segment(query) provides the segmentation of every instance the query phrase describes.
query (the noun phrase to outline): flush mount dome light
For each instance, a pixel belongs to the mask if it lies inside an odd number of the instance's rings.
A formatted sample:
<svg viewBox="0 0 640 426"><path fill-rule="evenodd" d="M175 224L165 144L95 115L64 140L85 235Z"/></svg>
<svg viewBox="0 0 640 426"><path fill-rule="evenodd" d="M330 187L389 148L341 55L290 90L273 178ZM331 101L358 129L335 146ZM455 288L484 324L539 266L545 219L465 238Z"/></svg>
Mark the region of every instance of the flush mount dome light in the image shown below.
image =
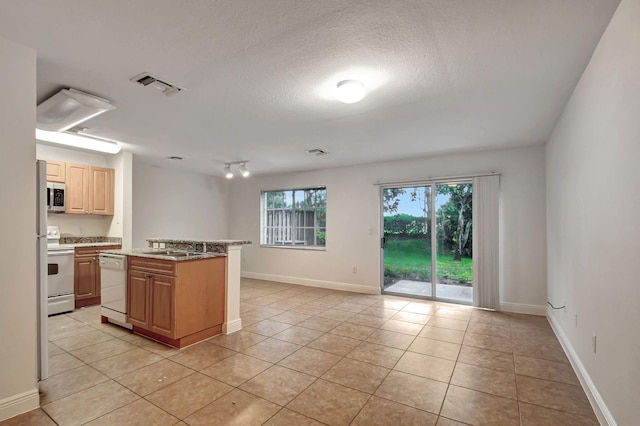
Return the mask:
<svg viewBox="0 0 640 426"><path fill-rule="evenodd" d="M341 102L346 103L354 103L359 101L365 97L365 91L363 83L357 80L342 80L337 85L337 97Z"/></svg>

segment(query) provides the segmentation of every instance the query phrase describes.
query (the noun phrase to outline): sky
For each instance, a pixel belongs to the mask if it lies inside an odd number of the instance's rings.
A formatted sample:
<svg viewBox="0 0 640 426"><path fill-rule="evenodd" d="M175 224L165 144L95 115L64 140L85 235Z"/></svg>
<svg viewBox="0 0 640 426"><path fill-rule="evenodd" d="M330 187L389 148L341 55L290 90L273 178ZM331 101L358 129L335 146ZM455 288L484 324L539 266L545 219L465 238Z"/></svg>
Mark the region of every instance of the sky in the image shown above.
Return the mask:
<svg viewBox="0 0 640 426"><path fill-rule="evenodd" d="M398 214L402 214L402 213L420 217L425 216L422 208L424 201L422 197L424 193L422 188L420 188L419 193L421 195L420 200L411 201L411 193L413 188L406 188L406 192L398 197L400 201L398 208ZM436 210L438 209L449 200L450 197L447 195L438 195L436 201Z"/></svg>

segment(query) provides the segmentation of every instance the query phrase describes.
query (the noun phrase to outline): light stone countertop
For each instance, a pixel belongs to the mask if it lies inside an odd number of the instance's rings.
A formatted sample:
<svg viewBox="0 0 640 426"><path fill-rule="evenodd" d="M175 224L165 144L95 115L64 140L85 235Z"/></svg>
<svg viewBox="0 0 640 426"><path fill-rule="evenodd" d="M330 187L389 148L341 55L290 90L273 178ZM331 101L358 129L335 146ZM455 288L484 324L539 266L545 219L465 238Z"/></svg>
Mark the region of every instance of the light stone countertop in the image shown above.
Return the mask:
<svg viewBox="0 0 640 426"><path fill-rule="evenodd" d="M248 240L221 239L213 240L191 239L182 239L160 238L147 238L146 241L153 243L157 242L158 243L186 244L197 243L195 244L228 245L239 245L252 244L252 241Z"/></svg>
<svg viewBox="0 0 640 426"><path fill-rule="evenodd" d="M83 242L85 243L80 243L64 244L69 246L78 247L95 247L108 246L121 245L121 243L113 242Z"/></svg>
<svg viewBox="0 0 640 426"><path fill-rule="evenodd" d="M226 257L227 255L223 253L216 253L212 252L204 253L199 253L198 255L194 255L178 257L165 254L161 254L167 250L158 249L156 253L149 253L150 249L148 248L139 248L137 249L129 249L105 250L101 252L103 253L148 258L155 259L177 261L187 261L209 259L219 257Z"/></svg>

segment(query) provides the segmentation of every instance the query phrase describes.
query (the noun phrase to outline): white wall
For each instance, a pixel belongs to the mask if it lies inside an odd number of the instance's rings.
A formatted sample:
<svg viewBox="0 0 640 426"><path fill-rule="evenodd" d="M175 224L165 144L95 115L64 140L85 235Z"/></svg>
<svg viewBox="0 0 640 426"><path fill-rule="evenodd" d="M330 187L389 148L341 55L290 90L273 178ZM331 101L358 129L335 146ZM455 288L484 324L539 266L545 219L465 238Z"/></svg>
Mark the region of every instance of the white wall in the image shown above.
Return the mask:
<svg viewBox="0 0 640 426"><path fill-rule="evenodd" d="M122 247L126 249L132 247L132 237L133 219L132 215L133 207L132 195L133 167L133 155L129 152L121 151L120 153L107 157L108 167L115 169L114 196L114 215L109 221L109 228L105 236L122 238Z"/></svg>
<svg viewBox="0 0 640 426"><path fill-rule="evenodd" d="M4 182L0 199L0 214L3 239L8 243L0 245L0 262L2 273L0 280L0 412L0 421L37 407L39 402L36 380L36 252L35 225L36 209L35 146L34 131L36 96L36 55L34 50L0 38L0 109L0 181Z"/></svg>
<svg viewBox="0 0 640 426"><path fill-rule="evenodd" d="M153 166L133 159L133 248L147 247L146 239L154 237L175 238L224 239L228 237L228 217L227 213L229 200L227 181L216 177Z"/></svg>
<svg viewBox="0 0 640 426"><path fill-rule="evenodd" d="M547 185L548 290L550 300L559 305L566 304L566 309L548 313L576 357L579 365L590 378L618 425L640 424L640 266L640 166L640 1L624 0L613 17L555 129L546 149ZM597 335L597 353L593 353L591 343L593 334Z"/></svg>
<svg viewBox="0 0 640 426"><path fill-rule="evenodd" d="M489 151L466 154L423 158L309 172L277 175L253 176L248 179L234 179L232 184L230 237L253 240L254 244L243 248L243 273L247 276L370 292L379 292L380 275L379 268L380 209L379 188L374 183L487 173L494 171L502 174L501 181L502 194L501 297L505 309L541 313L545 313L546 292L544 147L539 146L519 149ZM260 248L260 191L326 185L327 189L327 251L314 251L280 248ZM352 266L357 266L357 274L352 273Z"/></svg>

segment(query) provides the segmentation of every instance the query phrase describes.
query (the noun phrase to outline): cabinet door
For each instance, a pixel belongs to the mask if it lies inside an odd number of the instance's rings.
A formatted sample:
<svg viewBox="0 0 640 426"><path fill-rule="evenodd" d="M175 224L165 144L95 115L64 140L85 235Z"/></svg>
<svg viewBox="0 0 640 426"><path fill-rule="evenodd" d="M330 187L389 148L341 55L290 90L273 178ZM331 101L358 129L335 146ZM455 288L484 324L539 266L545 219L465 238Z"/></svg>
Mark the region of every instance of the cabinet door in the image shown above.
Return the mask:
<svg viewBox="0 0 640 426"><path fill-rule="evenodd" d="M114 213L114 170L109 168L93 167L90 168L90 188L89 192L90 196L90 214L113 215Z"/></svg>
<svg viewBox="0 0 640 426"><path fill-rule="evenodd" d="M89 214L89 166L69 163L66 163L66 213L81 214Z"/></svg>
<svg viewBox="0 0 640 426"><path fill-rule="evenodd" d="M75 299L78 300L85 299L98 296L96 279L98 271L98 263L96 257L75 257L74 282Z"/></svg>
<svg viewBox="0 0 640 426"><path fill-rule="evenodd" d="M174 298L175 278L157 274L153 274L150 279L151 291L151 307L150 330L161 335L173 338L174 326Z"/></svg>
<svg viewBox="0 0 640 426"><path fill-rule="evenodd" d="M128 274L127 305L128 310L127 317L128 322L133 325L148 329L149 307L149 297L150 295L148 274L143 272L133 270L129 270Z"/></svg>
<svg viewBox="0 0 640 426"><path fill-rule="evenodd" d="M44 160L46 161L46 180L49 182L56 182L65 183L66 167L66 163L64 162L48 160Z"/></svg>

